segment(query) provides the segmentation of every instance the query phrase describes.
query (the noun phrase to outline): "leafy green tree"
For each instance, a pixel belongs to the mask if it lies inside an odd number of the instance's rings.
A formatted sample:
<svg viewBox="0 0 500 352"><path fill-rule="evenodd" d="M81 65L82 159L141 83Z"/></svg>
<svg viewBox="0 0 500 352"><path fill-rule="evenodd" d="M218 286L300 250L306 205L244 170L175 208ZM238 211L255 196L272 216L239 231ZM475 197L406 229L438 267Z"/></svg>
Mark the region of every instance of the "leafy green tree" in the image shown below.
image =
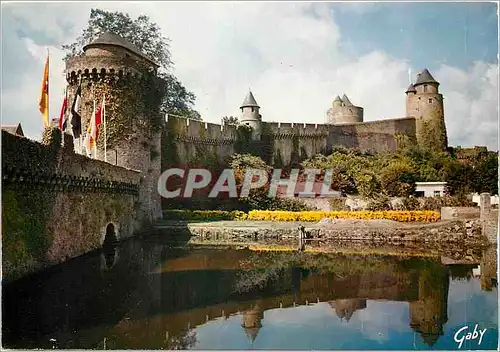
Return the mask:
<svg viewBox="0 0 500 352"><path fill-rule="evenodd" d="M367 171L356 173L355 177L356 187L359 194L360 195L367 198L373 198L381 192L381 186L377 177L376 174L370 171L366 170Z"/></svg>
<svg viewBox="0 0 500 352"><path fill-rule="evenodd" d="M381 170L381 186L385 193L390 196L406 197L412 194L415 190L415 183L418 176L412 166L402 161L398 160L390 164L385 168Z"/></svg>
<svg viewBox="0 0 500 352"><path fill-rule="evenodd" d="M455 160L451 159L446 159L442 167L439 172L443 181L447 182L447 192L451 195L463 196L472 192L473 190L473 185L472 183L474 175L472 166L467 165L463 164Z"/></svg>
<svg viewBox="0 0 500 352"><path fill-rule="evenodd" d="M480 193L484 192L488 192L492 194L498 194L498 154L494 154L488 156L479 162L474 166L473 187L475 192Z"/></svg>
<svg viewBox="0 0 500 352"><path fill-rule="evenodd" d="M239 125L239 121L237 117L231 116L224 116L222 119L223 123L229 125Z"/></svg>
<svg viewBox="0 0 500 352"><path fill-rule="evenodd" d="M134 45L142 52L149 57L159 65L158 76L165 80L167 89L162 101L161 109L162 113L168 113L201 120L199 113L194 110L193 106L196 98L194 94L186 89L181 83L170 71L173 65L170 52L170 40L162 35L160 27L155 23L151 22L148 16L141 15L134 19L127 14L120 12L112 12L99 9L91 9L89 20L86 28L84 28L81 35L73 43L61 46L67 53L64 59L66 60L83 54L83 46L95 40L101 33L110 32L120 36Z"/></svg>

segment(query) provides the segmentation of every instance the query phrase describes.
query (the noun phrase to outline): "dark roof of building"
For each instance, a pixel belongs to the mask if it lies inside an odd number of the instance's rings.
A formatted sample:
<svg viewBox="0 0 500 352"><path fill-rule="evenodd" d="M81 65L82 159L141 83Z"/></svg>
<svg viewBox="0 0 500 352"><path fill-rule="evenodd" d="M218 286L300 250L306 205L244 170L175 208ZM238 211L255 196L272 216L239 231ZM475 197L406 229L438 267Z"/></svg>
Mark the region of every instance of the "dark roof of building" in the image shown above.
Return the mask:
<svg viewBox="0 0 500 352"><path fill-rule="evenodd" d="M128 41L120 36L110 32L105 32L100 34L98 38L92 42L84 46L83 49L85 51L89 48L96 46L106 45L117 46L124 48L138 56L145 59L156 66L160 66L146 55L133 44Z"/></svg>
<svg viewBox="0 0 500 352"><path fill-rule="evenodd" d="M2 125L1 128L3 130L14 135L17 135L24 136L24 134L20 123L16 124L18 125Z"/></svg>
<svg viewBox="0 0 500 352"><path fill-rule="evenodd" d="M240 108L247 107L259 107L251 91L249 91L244 101L240 107Z"/></svg>
<svg viewBox="0 0 500 352"><path fill-rule="evenodd" d="M344 94L342 98L342 100L346 106L351 106L353 105L349 99L348 98L346 94Z"/></svg>
<svg viewBox="0 0 500 352"><path fill-rule="evenodd" d="M413 84L410 84L410 85L406 91L406 93L412 92L416 92L416 90Z"/></svg>
<svg viewBox="0 0 500 352"><path fill-rule="evenodd" d="M339 95L337 95L334 100L334 102L338 101L342 102L342 100Z"/></svg>
<svg viewBox="0 0 500 352"><path fill-rule="evenodd" d="M426 83L435 83L439 84L433 77L427 69L424 69L423 71L418 74L417 75L417 79L414 85L415 86Z"/></svg>

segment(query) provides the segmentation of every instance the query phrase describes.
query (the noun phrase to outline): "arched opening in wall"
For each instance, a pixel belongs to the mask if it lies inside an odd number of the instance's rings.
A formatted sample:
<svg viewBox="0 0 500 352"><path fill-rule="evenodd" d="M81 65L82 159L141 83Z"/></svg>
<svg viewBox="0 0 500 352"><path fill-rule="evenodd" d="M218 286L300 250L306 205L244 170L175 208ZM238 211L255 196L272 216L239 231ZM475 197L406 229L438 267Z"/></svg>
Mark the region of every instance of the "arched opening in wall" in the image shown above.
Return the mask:
<svg viewBox="0 0 500 352"><path fill-rule="evenodd" d="M106 231L103 246L110 245L110 244L114 244L119 241L118 240L116 233L114 224L110 223L109 223L106 228Z"/></svg>
<svg viewBox="0 0 500 352"><path fill-rule="evenodd" d="M424 92L424 93L427 92L427 85L425 85L423 86Z"/></svg>
<svg viewBox="0 0 500 352"><path fill-rule="evenodd" d="M432 103L432 99L431 98L427 101L430 103Z"/></svg>

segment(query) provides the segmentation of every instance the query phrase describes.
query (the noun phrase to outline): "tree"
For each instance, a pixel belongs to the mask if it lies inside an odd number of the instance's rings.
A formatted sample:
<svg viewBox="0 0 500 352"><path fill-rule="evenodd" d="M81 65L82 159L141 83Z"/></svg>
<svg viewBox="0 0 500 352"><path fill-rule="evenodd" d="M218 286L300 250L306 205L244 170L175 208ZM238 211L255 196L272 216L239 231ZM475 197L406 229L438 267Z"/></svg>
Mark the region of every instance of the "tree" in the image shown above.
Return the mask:
<svg viewBox="0 0 500 352"><path fill-rule="evenodd" d="M495 153L478 162L474 167L474 178L473 176L474 184L474 191L478 193L487 192L494 194L498 194L498 155L499 154Z"/></svg>
<svg viewBox="0 0 500 352"><path fill-rule="evenodd" d="M230 166L234 172L238 195L240 194L243 184L247 168L248 169L257 169L262 170L267 174L268 180L270 177L272 168L263 161L260 157L249 154L234 154L230 163ZM272 206L273 200L268 197L269 184L268 182L265 186L250 190L248 197L243 197L239 198L244 210L259 209L268 209Z"/></svg>
<svg viewBox="0 0 500 352"><path fill-rule="evenodd" d="M87 27L83 30L81 35L71 44L61 46L67 53L64 60L83 54L82 47L95 40L101 33L110 32L120 36L135 46L143 53L154 61L159 65L158 76L165 80L167 88L163 97L161 107L161 112L174 114L201 120L199 113L194 110L193 107L196 97L193 93L188 91L170 71L173 65L171 59L169 39L163 36L160 28L157 24L152 22L147 16L141 15L134 20L127 14L120 12L111 12L98 9L91 9L90 15Z"/></svg>
<svg viewBox="0 0 500 352"><path fill-rule="evenodd" d="M390 196L407 197L413 193L415 189L415 183L417 178L417 174L410 165L402 161L395 161L381 171L381 185L385 193Z"/></svg>
<svg viewBox="0 0 500 352"><path fill-rule="evenodd" d="M231 116L224 116L222 119L223 123L229 125L233 125L237 126L239 123L239 121L237 117Z"/></svg>

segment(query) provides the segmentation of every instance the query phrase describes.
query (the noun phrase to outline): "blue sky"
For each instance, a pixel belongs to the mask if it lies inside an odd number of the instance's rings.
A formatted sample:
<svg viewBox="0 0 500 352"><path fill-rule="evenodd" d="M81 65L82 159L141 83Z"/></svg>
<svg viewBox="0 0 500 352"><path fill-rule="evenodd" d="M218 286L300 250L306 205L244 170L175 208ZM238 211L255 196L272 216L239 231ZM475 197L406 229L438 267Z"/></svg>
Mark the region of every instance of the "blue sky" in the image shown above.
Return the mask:
<svg viewBox="0 0 500 352"><path fill-rule="evenodd" d="M335 20L343 31L347 48L351 49L357 55L362 55L374 50L381 49L396 57L409 58L413 67L427 67L434 72L443 63L465 69L476 61L480 60L492 63L497 63L498 46L497 7L496 3L379 3L371 7L370 11L354 13L343 17L342 12L333 15Z"/></svg>
<svg viewBox="0 0 500 352"><path fill-rule="evenodd" d="M239 106L250 86L261 108L263 119L269 121L322 123L336 94L347 94L353 103L365 107L365 121L405 116L405 90L409 82L409 69L413 79L418 71L426 66L441 84L440 89L445 98L445 116L450 144L463 146L482 145L498 149L498 52L497 5L493 3L145 3L109 2L105 3L44 3L2 4L2 124L22 122L26 135L39 139L42 129L37 103L47 45L51 51L51 116L59 110L64 83L61 44L72 42L85 26L92 7L125 12L134 17L144 13L160 25L165 36L171 38L171 50L176 74L186 87L197 95L196 107L205 121L219 122L222 116L237 115Z"/></svg>

